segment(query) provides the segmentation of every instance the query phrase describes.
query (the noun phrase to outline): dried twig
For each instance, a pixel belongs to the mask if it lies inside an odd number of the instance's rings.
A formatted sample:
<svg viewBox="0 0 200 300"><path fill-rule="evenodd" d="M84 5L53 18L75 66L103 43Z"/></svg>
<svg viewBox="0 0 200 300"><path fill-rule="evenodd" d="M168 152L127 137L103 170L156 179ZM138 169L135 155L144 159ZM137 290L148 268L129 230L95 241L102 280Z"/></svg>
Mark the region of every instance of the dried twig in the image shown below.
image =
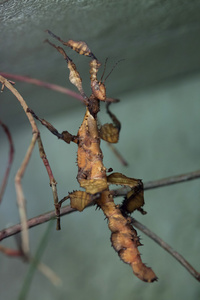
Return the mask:
<svg viewBox="0 0 200 300"><path fill-rule="evenodd" d="M160 238L158 236L136 220L133 220L133 225L151 238L163 248L167 251L187 269L191 274L195 278L200 282L200 273L195 270L183 257L170 246ZM166 185L174 184L182 182L196 179L200 177L200 170L193 172L163 179L156 181L152 181L145 184L144 183L145 189L157 188ZM29 228L36 226L48 221L53 218L55 218L55 211L50 211L52 212L46 213L28 220L27 224ZM0 241L11 236L16 234L21 231L21 225L17 224L13 226L0 231ZM74 209L72 209L69 205L62 208L60 215L61 216L77 211ZM122 189L119 189L121 192L116 195L124 195L126 190L122 193Z"/></svg>
<svg viewBox="0 0 200 300"><path fill-rule="evenodd" d="M171 185L179 183L196 179L200 178L200 170L198 170L196 171L187 173L175 176L168 177L163 179L152 181L150 181L144 184L144 188L145 190L162 187L165 186Z"/></svg>
<svg viewBox="0 0 200 300"><path fill-rule="evenodd" d="M52 212L45 213L27 220L27 224L29 228L31 228L49 221L50 220L54 218L55 218L55 211L50 211ZM16 234L20 232L21 230L21 224L17 224L10 227L4 229L0 231L0 241L4 240L4 239ZM62 216L76 211L77 210L73 209L68 205L61 209L60 216Z"/></svg>
<svg viewBox="0 0 200 300"><path fill-rule="evenodd" d="M162 186L163 182L167 183L168 182L169 183L164 185L169 185L178 183L189 180L193 180L199 178L200 178L200 170L197 170L197 171L176 176L154 181L149 181L151 182L144 183L144 190L154 188L158 188ZM28 227L31 228L46 222L53 218L55 218L55 213L52 211L32 218L28 220ZM21 231L21 227L20 223L10 227L2 230L0 232L0 241L11 236L16 234ZM77 211L68 205L62 208L61 209L60 216L61 216ZM115 197L116 196L122 196L126 195L127 191L127 188L122 188L112 191Z"/></svg>
<svg viewBox="0 0 200 300"><path fill-rule="evenodd" d="M33 150L33 148L37 139L39 132L32 116L28 115L27 116L28 118L33 130L33 136L31 142L24 159L20 167L17 172L15 179L15 184L17 196L17 201L19 209L20 218L22 226L22 248L25 255L29 255L29 245L28 230L26 213L25 204L25 200L22 188L21 181L21 180L23 176L27 165ZM25 101L15 88L14 88L10 82L0 75L0 82L2 83L3 87L6 86L15 96L18 100L22 106L25 112L26 112L27 108L28 108Z"/></svg>
<svg viewBox="0 0 200 300"><path fill-rule="evenodd" d="M145 226L139 222L134 219L132 219L132 223L134 227L135 227L144 233L152 239L159 245L168 252L188 270L194 278L195 277L199 282L200 280L200 273L195 270L185 259L185 258L176 251L168 244L164 241L158 236L153 232L150 230Z"/></svg>
<svg viewBox="0 0 200 300"><path fill-rule="evenodd" d="M136 220L133 220L133 225L151 238L163 248L167 251L187 269L191 274L195 278L200 282L200 273L195 270L183 257L170 246L160 238L158 236ZM156 181L147 182L145 185L145 189L155 188L159 187L163 185L167 185L179 183L184 181L196 179L200 177L200 170L193 172L163 179ZM28 227L31 228L46 222L50 220L55 217L55 211L50 211L52 212L46 213L28 220L27 223ZM16 234L21 231L21 224L17 224L13 226L0 231L0 241L11 236ZM64 216L65 215L77 211L73 209L68 205L61 209L60 216ZM125 189L124 192L120 194L125 195ZM121 191L123 189L118 189Z"/></svg>
<svg viewBox="0 0 200 300"><path fill-rule="evenodd" d="M123 166L128 166L128 163L127 162L121 154L114 146L113 144L107 143L107 145L118 159L121 163Z"/></svg>
<svg viewBox="0 0 200 300"><path fill-rule="evenodd" d="M14 258L21 257L26 262L32 263L37 265L37 269L46 277L51 281L51 283L55 285L56 286L60 285L62 282L62 280L56 275L54 271L49 268L48 266L41 262L37 261L37 263L34 262L35 258L30 256L27 256L25 257L20 245L17 246L19 246L18 249L14 249L10 248L0 245L0 252L10 257Z"/></svg>
<svg viewBox="0 0 200 300"><path fill-rule="evenodd" d="M75 92L71 90L55 84L53 84L39 80L40 79L31 78L27 76L25 76L14 74L2 72L0 74L5 77L9 79L13 79L17 81L20 81L32 84L39 86L59 92L70 96L84 103L84 99L83 98L80 94ZM127 166L128 164L127 162L115 147L114 145L107 143L108 146L114 154L119 160L122 164L122 165ZM12 82L13 84L15 83L13 82Z"/></svg>
<svg viewBox="0 0 200 300"><path fill-rule="evenodd" d="M20 103L24 111L28 118L31 125L33 134L32 139L27 151L24 159L15 177L15 184L17 196L17 201L19 209L20 219L22 227L22 249L24 254L28 256L29 254L29 244L28 229L26 213L25 204L25 199L21 183L22 178L26 169L28 163L32 154L33 149L37 140L38 142L40 155L42 159L50 179L50 184L52 188L55 207L58 203L58 199L56 189L56 181L53 176L49 163L46 157L44 149L40 138L40 134L34 119L32 115L26 111L29 109L23 97L19 93L7 79L0 75L0 82L2 83L2 87L6 86L9 90L13 93ZM59 215L56 209L56 214L58 218L58 228L59 226Z"/></svg>
<svg viewBox="0 0 200 300"><path fill-rule="evenodd" d="M23 76L9 73L1 72L0 74L5 77L9 79L13 79L17 81L20 81L25 82L39 86L53 90L57 92L63 93L68 95L82 102L84 102L83 99L83 97L79 94L71 90L55 84L53 84L46 82L33 78L31 78L27 76Z"/></svg>
<svg viewBox="0 0 200 300"><path fill-rule="evenodd" d="M43 148L41 141L39 137L39 132L35 124L32 123L31 114L26 113L33 129L33 133L37 133L33 137L25 158L16 176L16 189L18 196L18 204L20 209L21 220L21 224L16 225L7 229L2 230L0 233L0 240L17 233L21 231L27 233L27 229L32 227L43 223L55 217L55 212L51 212L34 218L27 221L26 216L24 205L24 198L22 189L21 184L21 179L23 175L25 170L34 146L37 139L38 139L40 151L41 158L42 158L48 172L50 180L54 187L53 190L55 207L58 202L58 198L55 202L55 194L57 198L56 183L52 173ZM173 256L200 282L200 273L197 272L180 254L175 251L167 244L155 234L148 229L146 227L135 220L133 220L133 225L146 234L159 244L163 248L167 251ZM192 180L200 177L200 171L198 171L185 174L177 176L171 177L156 181L152 181L145 184L144 187L146 190L160 187L186 181ZM26 112L28 107L23 99L15 89L11 85L9 86L10 83L0 76L0 80L2 84L9 88L18 99ZM76 210L66 205L61 211L61 215L67 214ZM114 195L118 196L126 194L125 188L114 191ZM38 85L43 86L54 89L54 88L48 86L49 84L42 82L35 82L34 83L35 79L30 79L34 82L28 81ZM23 236L23 241L27 241L27 236ZM26 244L23 249L28 250L28 245ZM22 76L21 80L26 81Z"/></svg>
<svg viewBox="0 0 200 300"><path fill-rule="evenodd" d="M0 252L5 254L6 255L10 257L21 257L23 256L23 252L19 249L20 250L16 249L18 250L10 248L9 248L2 245L0 245Z"/></svg>
<svg viewBox="0 0 200 300"><path fill-rule="evenodd" d="M12 139L12 137L8 128L4 123L0 121L0 125L4 130L8 139L9 145L9 157L7 166L3 180L1 185L0 192L0 203L1 203L7 183L8 178L10 171L13 160L14 154L14 147Z"/></svg>
<svg viewBox="0 0 200 300"><path fill-rule="evenodd" d="M164 249L167 251L177 260L190 272L193 277L199 281L200 281L200 273L195 270L184 258L169 245L154 233L142 224L134 219L132 221L133 225L145 234L151 238L157 243ZM28 220L28 224L29 228L31 228L41 224L47 222L52 219L55 218L55 213L56 212L52 211L48 213L46 213ZM0 232L0 241L11 236L16 234L21 231L21 225L17 224L1 231ZM64 207L61 210L60 216L63 216L76 211L77 210L73 209L68 205Z"/></svg>

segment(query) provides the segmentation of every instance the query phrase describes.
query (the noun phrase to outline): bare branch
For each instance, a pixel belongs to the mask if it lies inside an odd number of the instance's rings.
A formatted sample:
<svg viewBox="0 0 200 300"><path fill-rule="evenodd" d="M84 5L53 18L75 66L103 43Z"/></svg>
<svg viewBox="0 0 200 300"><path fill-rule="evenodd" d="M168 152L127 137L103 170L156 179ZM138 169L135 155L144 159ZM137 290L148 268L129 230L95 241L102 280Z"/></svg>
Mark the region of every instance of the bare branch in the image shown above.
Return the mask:
<svg viewBox="0 0 200 300"><path fill-rule="evenodd" d="M20 75L7 73L1 72L0 74L5 77L9 79L13 79L17 81L20 81L25 82L39 86L56 91L57 92L63 93L75 98L84 103L83 97L78 93L75 92L71 90L55 84L53 84L46 82L33 78L31 78L27 76L22 76Z"/></svg>
<svg viewBox="0 0 200 300"><path fill-rule="evenodd" d="M123 166L128 166L128 163L127 162L121 154L114 146L113 144L109 143L107 143L107 145L118 159Z"/></svg>
<svg viewBox="0 0 200 300"><path fill-rule="evenodd" d="M48 221L53 218L57 218L59 228L59 217L74 211L69 205L60 210L60 205L66 198L59 202L57 197L56 182L54 178L41 141L39 131L31 114L27 113L28 109L26 103L19 93L12 86L7 80L0 75L0 82L13 92L21 104L28 118L33 130L33 136L28 150L15 178L16 191L21 223L9 228L5 229L0 232L0 241L21 231L22 233L22 246L23 254L28 257L29 252L28 229ZM132 185L129 178L121 174L117 177L111 176L107 177L106 172L99 174L100 171L105 169L101 161L103 167L99 168L99 164L91 163L88 168L93 176L91 179L95 189L91 189L89 180L86 181L83 175L85 170L79 162L83 158L87 157L87 151L86 150L78 152L80 159L78 162L79 169L78 180L81 186L86 189L86 192L78 191L71 194L67 198L70 197L72 207L81 208L86 206L89 194L94 194L94 199L89 197L92 206L95 199L108 219L112 216L113 222L111 232L115 234L118 224L116 221L118 215L127 221L128 215L122 215L122 210L114 204L113 196L117 196L126 195L128 189L123 188L115 191L109 191L108 185L111 183L118 184L123 179L132 190ZM92 58L90 65L92 96L87 98L82 89L82 81L75 65L61 47L56 46L50 42L64 57L68 64L70 71L70 81L78 88L80 92L87 100L87 109L84 120L78 132L79 136L84 145L88 145L88 141L93 140L93 133L100 138L97 125L97 114L99 110L98 101L107 101L104 83L97 81L97 73L101 64L91 52L85 43L81 41L77 42L71 40L66 43L52 33L48 31L54 37L80 54L83 54ZM23 176L33 150L36 140L38 141L40 154L49 176L54 198L54 203L56 210L27 220L26 214L25 203L21 182ZM119 240L113 237L112 244L124 262L131 264L133 271L138 277L144 281L153 282L157 278L152 270L144 265L140 259L140 255L137 249L138 244L133 244L133 239L130 240L134 247L134 252L139 254L133 256L131 263L128 256L121 256L118 249L124 249L124 240ZM195 270L182 256L155 234L136 220L132 219L132 224L151 238L176 259L200 282L200 273ZM195 179L200 177L200 169L198 171L149 182L144 185L145 190L161 187L178 183ZM58 91L63 92L82 101L82 97L71 91L45 82L18 75L11 75L11 79L21 80ZM116 117L110 112L107 105L107 112L113 121L115 129L120 130L120 124ZM106 183L106 188L102 187L96 179L101 175L102 181ZM135 268L136 262L134 257L137 257L140 263L139 274ZM127 206L125 211L130 212L136 209L141 209L144 203L142 200L137 208L128 210ZM123 234L125 228L129 234L129 227L126 222L121 225ZM90 118L93 130L87 130L87 135L85 130L88 126L88 118ZM9 253L8 249L1 247L2 251ZM78 203L80 199L84 205L80 206ZM116 142L116 138L114 141L107 138L109 142ZM132 199L127 197L129 204ZM10 74L4 73L7 78ZM95 144L94 151L96 156L96 148ZM97 193L102 193L100 198ZM115 180L109 181L110 177ZM99 150L99 154L101 150L98 143ZM143 189L141 199L143 200ZM110 208L112 208L112 213L110 214ZM136 231L134 236L138 237ZM79 150L82 150L79 144ZM146 278L143 273L147 274ZM109 206L110 202L113 206Z"/></svg>
<svg viewBox="0 0 200 300"><path fill-rule="evenodd" d="M183 256L176 251L168 244L164 241L158 236L153 232L150 230L145 226L139 222L134 219L132 219L132 225L141 231L148 236L153 240L160 246L165 250L168 252L181 264L190 272L193 277L195 277L199 282L200 280L200 273L195 270L185 259Z"/></svg>
<svg viewBox="0 0 200 300"><path fill-rule="evenodd" d="M28 107L24 99L8 80L4 78L4 77L0 75L0 81L2 84L2 89L5 86L10 90L17 99L21 105L25 112L28 118L32 128L33 132L32 140L21 165L17 172L16 176L15 177L15 184L17 196L17 202L19 210L20 219L22 226L22 249L24 253L24 254L28 255L29 253L29 239L27 221L26 211L25 204L25 199L22 187L21 181L32 153L35 144L38 136L39 134L39 130L38 130L35 122L32 116L32 115L26 113Z"/></svg>
<svg viewBox="0 0 200 300"><path fill-rule="evenodd" d="M0 245L0 252L1 252L10 257L21 257L23 256L23 252L20 250L13 249Z"/></svg>
<svg viewBox="0 0 200 300"><path fill-rule="evenodd" d="M49 221L49 220L57 218L55 216L55 211L50 211L52 212L45 213L43 214L32 218L27 221L28 227L31 228ZM21 231L21 224L17 224L15 225L10 227L2 230L0 232L0 241L2 241L2 240L18 233ZM68 205L69 206L66 206L61 209L60 216L62 216L70 213L75 211L77 210L73 209Z"/></svg>
<svg viewBox="0 0 200 300"><path fill-rule="evenodd" d="M38 270L51 281L51 283L55 285L55 286L59 286L62 282L62 280L57 276L55 272L48 267L48 266L43 263L38 261L37 262L33 262L35 261L35 257L27 256L25 256L21 248L21 245L18 245L18 249L13 249L0 245L0 252L10 257L15 257L15 258L19 257L23 259L24 262L29 263L36 263L37 267ZM18 237L17 235L14 237ZM20 241L20 238L19 239Z"/></svg>
<svg viewBox="0 0 200 300"><path fill-rule="evenodd" d="M60 229L59 216L58 199L57 195L56 184L57 184L46 156L42 143L40 136L40 133L38 129L32 114L28 113L28 106L23 98L7 79L0 75L0 81L2 84L2 90L6 86L13 94L17 99L21 105L29 121L32 128L32 139L22 163L16 174L15 179L15 184L17 196L17 202L19 210L20 219L22 227L22 247L23 253L28 256L29 252L29 246L28 229L24 195L21 182L27 166L33 151L36 141L38 141L40 155L49 176L50 182L52 189L57 219L57 228Z"/></svg>
<svg viewBox="0 0 200 300"><path fill-rule="evenodd" d="M196 179L200 178L200 170L198 170L193 172L170 177L163 179L155 181L151 181L146 183L144 183L144 188L145 190L153 188L158 188L164 185L164 186L178 183L182 182ZM46 222L53 218L55 218L55 213L56 212L52 211L51 212L43 214L28 220L28 227L31 228L38 225ZM10 227L6 229L1 230L0 233L0 241L17 233L21 231L21 227L19 223L15 225ZM112 191L113 196L122 196L126 195L127 189L128 188L122 188ZM77 210L73 209L72 209L69 205L62 208L61 209L60 216L62 216L73 212Z"/></svg>
<svg viewBox="0 0 200 300"><path fill-rule="evenodd" d="M152 239L168 252L188 270L194 278L200 281L200 273L195 270L184 258L169 245L165 242L159 237L145 226L139 222L134 219L132 219L132 223L134 227L135 227L141 231ZM47 222L52 219L55 219L55 211L51 211L51 212L43 214L28 220L27 223L28 223L28 227L31 228L41 224ZM1 231L0 232L0 241L18 233L21 231L21 225L17 224ZM61 209L60 216L63 216L76 211L76 210L71 208L69 204Z"/></svg>
<svg viewBox="0 0 200 300"><path fill-rule="evenodd" d="M0 121L0 125L4 130L7 136L9 144L9 157L6 170L5 173L0 190L0 203L1 203L4 193L7 183L11 167L13 161L14 153L14 147L12 139L12 137L8 128L4 123Z"/></svg>
<svg viewBox="0 0 200 300"><path fill-rule="evenodd" d="M200 178L200 170L198 170L196 171L187 173L175 176L173 176L166 178L158 180L148 182L144 184L144 188L145 190L162 187L165 186L171 185L179 183L196 179Z"/></svg>

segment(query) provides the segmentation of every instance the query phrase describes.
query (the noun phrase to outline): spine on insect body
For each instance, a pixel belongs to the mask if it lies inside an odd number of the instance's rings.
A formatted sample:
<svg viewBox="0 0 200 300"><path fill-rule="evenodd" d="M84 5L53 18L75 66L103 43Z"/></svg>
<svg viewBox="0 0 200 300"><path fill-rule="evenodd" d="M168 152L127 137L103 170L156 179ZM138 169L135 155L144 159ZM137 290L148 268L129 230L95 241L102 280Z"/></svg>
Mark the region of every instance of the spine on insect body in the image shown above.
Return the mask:
<svg viewBox="0 0 200 300"><path fill-rule="evenodd" d="M87 193L94 194L100 192L108 187L106 175L106 169L103 164L103 155L100 146L100 138L98 132L97 124L96 119L96 115L91 114L87 107L85 116L80 128L78 132L78 141L79 139L77 157L78 169L78 173L77 178L81 187L85 188Z"/></svg>
<svg viewBox="0 0 200 300"><path fill-rule="evenodd" d="M111 242L114 249L115 249L122 261L130 265L135 275L140 279L146 282L152 282L158 279L152 269L146 266L142 261L138 250L138 246L141 246L136 230L132 227L128 218L122 215L121 211L120 211L119 207L114 204L113 198L109 191L103 191L100 198L97 202L98 205L103 211L108 220L108 226L112 233L111 236Z"/></svg>

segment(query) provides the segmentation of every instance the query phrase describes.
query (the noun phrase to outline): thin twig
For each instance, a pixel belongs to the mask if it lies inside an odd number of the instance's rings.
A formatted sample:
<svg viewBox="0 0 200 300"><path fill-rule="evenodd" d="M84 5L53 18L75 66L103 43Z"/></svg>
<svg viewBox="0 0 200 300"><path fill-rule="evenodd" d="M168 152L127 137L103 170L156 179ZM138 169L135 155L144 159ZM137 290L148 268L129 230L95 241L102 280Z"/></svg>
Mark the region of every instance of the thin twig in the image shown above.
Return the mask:
<svg viewBox="0 0 200 300"><path fill-rule="evenodd" d="M37 269L45 276L49 279L49 281L56 286L57 286L61 285L62 281L55 273L55 272L48 267L48 266L41 262L38 262L37 265ZM26 262L27 262L31 263L34 259L35 258L30 256L28 257L24 257L24 253L23 252L20 248L22 247L19 247L19 249L14 249L6 247L2 245L0 245L0 252L10 257L14 258L21 257Z"/></svg>
<svg viewBox="0 0 200 300"><path fill-rule="evenodd" d="M133 218L133 225L151 238L157 243L164 249L167 251L185 267L191 274L194 277L199 281L200 281L200 273L195 270L179 253L172 249L172 247L170 246L155 234L142 224L137 221ZM51 212L43 214L28 220L28 224L29 228L31 228L46 222L54 218L55 218L55 213L56 212L52 211ZM13 235L17 234L21 229L21 224L17 224L1 231L0 232L0 241ZM70 205L64 206L61 210L60 216L63 216L76 211L76 210L71 208Z"/></svg>
<svg viewBox="0 0 200 300"><path fill-rule="evenodd" d="M128 163L127 162L123 157L119 151L115 148L113 144L109 143L107 143L107 145L118 159L119 159L120 163L124 166L128 166Z"/></svg>
<svg viewBox="0 0 200 300"><path fill-rule="evenodd" d="M6 255L10 257L21 257L23 256L23 252L22 251L17 249L18 250L10 248L9 248L2 245L0 245L0 252L5 254Z"/></svg>
<svg viewBox="0 0 200 300"><path fill-rule="evenodd" d="M45 276L49 279L52 279L57 281L53 282L56 286L57 285L62 282L61 281L57 276L53 276L53 279L52 276L52 272L51 270L49 275L48 271L49 273L49 268L45 268L44 265L41 265L40 262L42 256L47 245L53 223L51 222L50 221L42 237L39 242L39 244L37 247L34 257L28 257L28 261L30 262L27 274L22 285L19 295L17 299L23 300L27 299L27 295L30 290L30 288L34 274L39 265L40 265L39 270L42 271Z"/></svg>
<svg viewBox="0 0 200 300"><path fill-rule="evenodd" d="M39 151L45 167L49 176L50 181L50 185L52 189L54 202L56 211L57 221L57 228L60 229L59 222L59 209L57 208L58 202L57 192L56 187L56 181L54 177L50 166L45 153L40 136L40 133L38 129L32 114L28 113L28 107L24 99L19 93L7 79L0 75L0 82L2 83L2 87L6 86L14 95L20 103L25 113L29 120L30 124L32 128L32 139L22 163L16 174L15 179L15 184L17 196L17 201L19 209L20 218L22 226L21 235L22 233L22 249L24 254L28 256L29 254L29 244L28 229L25 204L25 199L22 187L21 181L33 151L36 141L38 141Z"/></svg>
<svg viewBox="0 0 200 300"><path fill-rule="evenodd" d="M134 219L134 226L150 237L164 249L167 251L185 267L191 274L194 278L200 281L200 273L195 270L183 257L154 233L152 232L139 222ZM194 172L183 174L176 176L163 179L156 181L152 181L144 184L145 189L157 188L163 186L174 184L182 182L196 179L200 177L200 170ZM38 216L28 220L28 227L31 228L38 225L48 221L53 218L55 218L55 212L51 210L51 212ZM13 235L21 231L21 224L17 224L1 231L0 232L0 241ZM60 216L61 216L77 211L68 206L61 208ZM123 189L123 194L120 195L125 195L125 189ZM122 189L118 189L121 190L122 192Z"/></svg>
<svg viewBox="0 0 200 300"><path fill-rule="evenodd" d="M60 224L60 207L58 204L57 186L57 183L53 175L53 173L46 155L41 138L38 135L38 144L40 156L47 171L50 181L50 185L52 189L53 196L55 209L55 213L57 220L57 224L56 229L59 230L61 229Z"/></svg>
<svg viewBox="0 0 200 300"><path fill-rule="evenodd" d="M158 180L148 182L144 184L144 188L145 190L162 187L165 186L171 185L179 183L196 179L200 178L200 170L195 171L175 176L173 176Z"/></svg>
<svg viewBox="0 0 200 300"><path fill-rule="evenodd" d="M167 251L174 257L200 282L200 274L178 253L171 248L171 247L155 234L148 229L143 225L135 220L133 222L134 226L149 236L163 248ZM0 233L0 240L1 240L17 233L18 232L23 231L28 227L30 228L48 221L52 218L55 218L55 211L47 213L26 221L26 214L21 217L25 220L26 228L24 228L24 222L22 219L20 224L18 224L7 229L2 230ZM145 190L150 189L161 187L178 183L191 180L196 179L200 177L200 170L197 171L172 177L154 181L149 182L143 185ZM34 145L37 138L34 137L29 148L26 156L21 167L18 172L19 173L16 182L17 183L16 190L19 189L19 198L23 200L23 194L21 184L21 179L24 173L25 169L30 157ZM20 96L23 99L15 89L11 86L9 82L5 80L1 75L0 77L0 82L8 88L13 92L17 98ZM61 216L70 213L76 211L69 206L67 206L61 209ZM125 194L126 193L120 189L116 191L116 196ZM26 103L25 105L18 99L26 112L27 108ZM32 126L32 120L28 117L32 115L27 115ZM39 132L36 126L37 135ZM41 83L37 85L42 85Z"/></svg>
<svg viewBox="0 0 200 300"><path fill-rule="evenodd" d="M158 188L162 186L164 182L165 184L163 185L169 185L200 178L200 170L196 170L198 171L193 172L170 177L163 179L155 181L151 181L146 183L144 183L144 190L149 189ZM31 228L38 225L46 222L53 218L55 218L55 212L51 211L52 212L45 213L28 220L28 227ZM2 230L0 232L0 241L17 233L21 231L21 227L19 223L15 225L10 227ZM62 208L61 209L60 216L62 216L73 212L77 210L73 209L68 205ZM120 189L112 191L114 195L115 196L122 196L126 195L127 191L127 188L120 188Z"/></svg>
<svg viewBox="0 0 200 300"><path fill-rule="evenodd" d="M1 185L0 192L0 203L1 203L4 193L7 183L11 167L13 161L14 153L14 147L12 139L12 137L8 128L4 123L0 121L0 125L4 130L8 139L9 145L9 155L7 167L5 172L3 180Z"/></svg>
<svg viewBox="0 0 200 300"><path fill-rule="evenodd" d="M38 270L45 276L49 279L50 282L56 286L60 286L62 283L62 281L60 277L51 269L46 265L44 263L40 262L39 262L37 266Z"/></svg>
<svg viewBox="0 0 200 300"><path fill-rule="evenodd" d="M199 282L200 280L200 273L195 270L185 259L185 258L176 251L168 244L164 241L158 236L153 232L150 230L145 226L139 222L134 219L132 219L132 225L141 231L155 241L155 242L169 253L181 264L190 272L193 277L195 277Z"/></svg>
<svg viewBox="0 0 200 300"><path fill-rule="evenodd" d="M9 78L18 81L26 82L32 84L39 86L56 91L57 92L63 93L75 98L83 103L84 103L84 99L83 98L80 94L75 92L71 90L55 84L53 84L46 82L33 78L31 78L27 76L25 76L14 74L2 72L0 74L5 77L9 79ZM122 156L119 152L114 146L114 145L107 143L107 144L109 147L124 166L127 166L128 164L127 162Z"/></svg>
<svg viewBox="0 0 200 300"><path fill-rule="evenodd" d="M39 86L56 91L57 92L63 93L75 98L84 103L83 97L78 93L75 92L71 90L55 84L53 84L46 82L33 78L31 78L27 76L23 76L15 74L5 73L6 72L1 72L0 74L5 77L11 79L15 79L13 80L25 82Z"/></svg>
<svg viewBox="0 0 200 300"><path fill-rule="evenodd" d="M55 218L55 211L50 211L52 212L45 213L43 214L32 218L27 221L28 227L31 228L49 221L50 220ZM2 241L2 240L18 233L21 231L21 224L17 224L10 227L4 229L0 231L0 241ZM64 207L63 207L60 212L60 216L62 216L76 211L77 210L73 209L68 205Z"/></svg>
<svg viewBox="0 0 200 300"><path fill-rule="evenodd" d="M39 131L33 118L32 115L26 113L26 111L28 107L22 96L19 93L7 79L0 75L0 82L2 83L3 87L6 86L14 95L17 98L25 112L28 118L33 130L33 134L32 138L31 143L27 151L24 159L15 177L15 184L17 196L17 202L19 210L20 219L22 226L22 249L24 254L28 256L29 252L29 238L27 220L25 204L25 199L22 187L21 181L33 150L36 141L39 133Z"/></svg>

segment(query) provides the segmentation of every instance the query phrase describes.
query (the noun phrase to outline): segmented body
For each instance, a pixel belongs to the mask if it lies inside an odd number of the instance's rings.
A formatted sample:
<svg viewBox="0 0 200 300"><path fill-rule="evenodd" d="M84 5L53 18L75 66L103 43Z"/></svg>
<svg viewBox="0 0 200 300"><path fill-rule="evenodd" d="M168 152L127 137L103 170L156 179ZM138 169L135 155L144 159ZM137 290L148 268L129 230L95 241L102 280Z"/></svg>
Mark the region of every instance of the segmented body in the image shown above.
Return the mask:
<svg viewBox="0 0 200 300"><path fill-rule="evenodd" d="M141 244L137 235L137 233L130 223L130 219L126 216L123 215L119 207L115 205L113 198L108 190L101 193L101 197L97 202L103 211L108 220L108 226L111 232L112 232L111 237L111 242L114 249L115 249L122 261L130 265L135 275L140 279L146 282L152 282L158 279L157 277L151 268L147 267L142 261L138 248Z"/></svg>
<svg viewBox="0 0 200 300"><path fill-rule="evenodd" d="M101 208L108 220L108 226L112 233L111 236L111 242L113 247L116 251L123 262L130 264L135 275L142 280L146 282L154 282L157 278L155 273L142 262L138 248L141 245L136 230L131 226L129 217L123 215L119 207L115 205L113 197L109 190L109 185L106 174L106 169L103 164L103 155L100 146L100 138L97 126L96 113L92 115L87 107L83 122L78 132L78 137L79 141L78 146L78 179L80 186L85 188L87 193L92 194L100 192L101 196L97 201L98 206Z"/></svg>
<svg viewBox="0 0 200 300"><path fill-rule="evenodd" d="M79 73L75 65L65 52L64 49L53 44L47 40L47 42L59 51L63 56L67 63L70 72L69 77L71 83L75 85L83 97L86 108L85 116L76 136L71 135L68 131L64 131L60 134L51 124L44 120L39 118L29 108L29 112L59 138L63 140L67 143L73 142L78 145L77 159L78 167L78 172L77 179L80 185L86 191L76 191L69 194L66 199L70 198L71 206L81 212L94 198L96 203L102 210L108 220L108 225L111 232L111 242L113 247L123 261L131 266L134 273L137 277L146 282L154 282L157 278L155 273L142 262L138 248L141 245L136 231L130 223L130 217L127 215L137 209L144 213L141 207L144 205L143 190L143 185L140 179L129 178L122 174L118 173L113 173L107 177L105 165L103 163L103 155L100 146L100 140L103 139L111 143L115 143L119 140L120 123L113 113L109 109L109 103L118 101L115 99L107 98L105 84L97 79L97 73L101 64L89 48L86 43L81 41L77 42L72 40L65 42L50 31L47 32L63 44L71 48L80 54L91 57L90 68L90 74L92 94L89 98L86 96L82 87L82 81ZM112 193L109 189L109 184L117 184L129 186L131 189L121 207L115 204L113 198ZM114 123L103 125L100 130L97 125L97 115L99 111L100 101L107 101L107 112Z"/></svg>

